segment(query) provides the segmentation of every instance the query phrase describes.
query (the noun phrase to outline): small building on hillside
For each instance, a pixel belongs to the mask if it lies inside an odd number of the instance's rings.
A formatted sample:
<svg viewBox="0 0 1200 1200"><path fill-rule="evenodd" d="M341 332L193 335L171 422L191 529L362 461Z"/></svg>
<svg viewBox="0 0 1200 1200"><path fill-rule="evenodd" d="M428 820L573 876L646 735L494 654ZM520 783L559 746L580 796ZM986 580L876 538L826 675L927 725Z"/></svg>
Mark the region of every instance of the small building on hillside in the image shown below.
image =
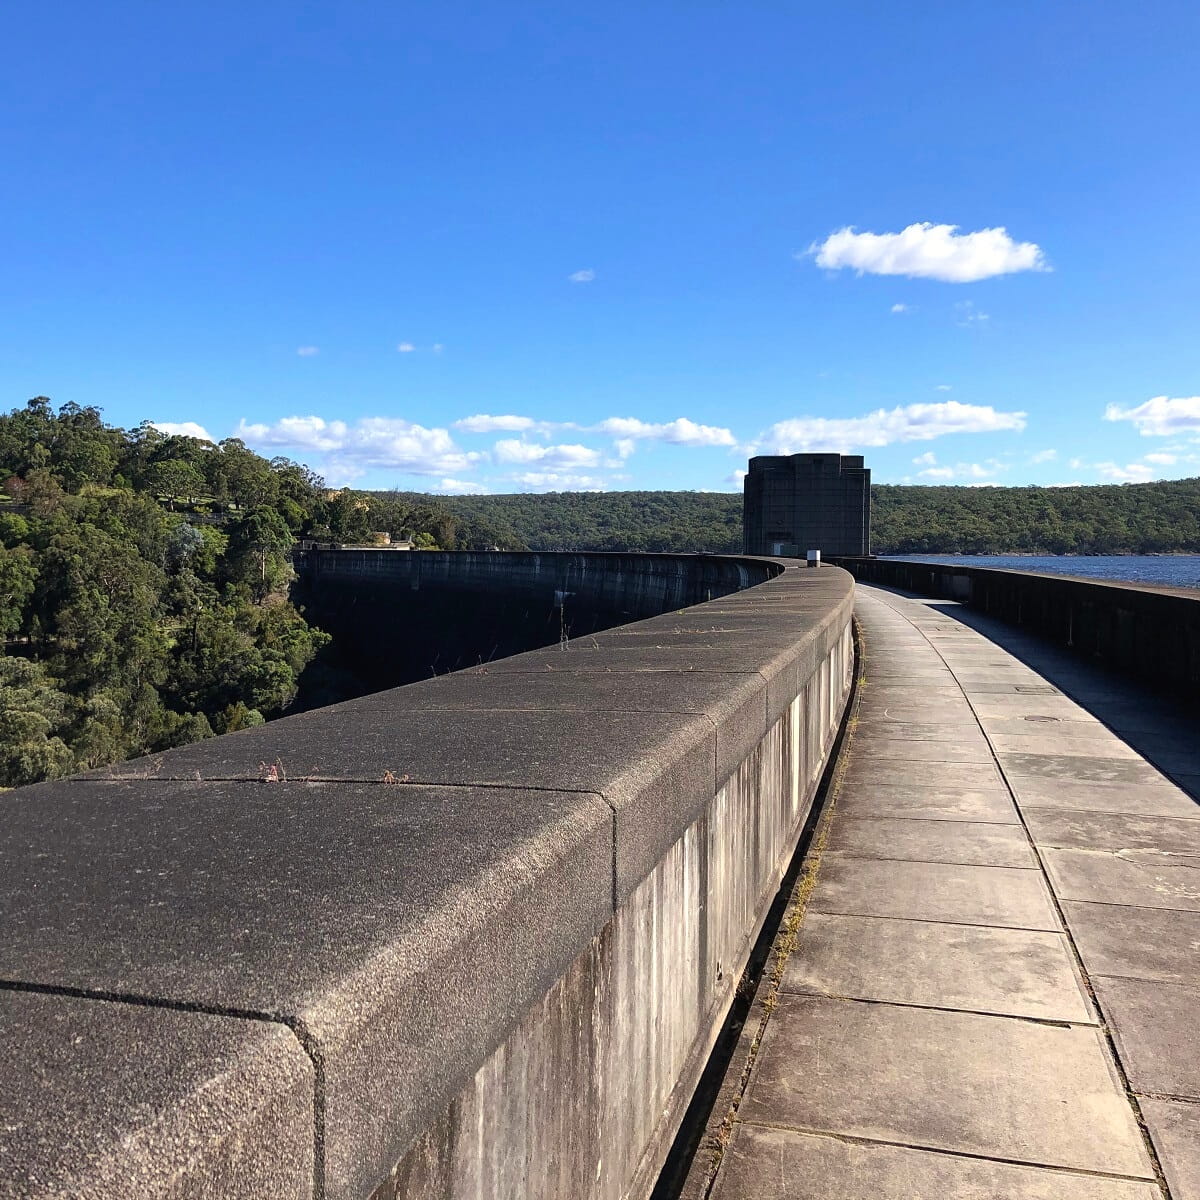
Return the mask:
<svg viewBox="0 0 1200 1200"><path fill-rule="evenodd" d="M744 483L743 535L745 553L759 555L803 555L810 550L819 550L824 555L870 555L870 523L871 509L870 472L861 456L826 453L800 453L787 456L758 456L751 459Z"/></svg>

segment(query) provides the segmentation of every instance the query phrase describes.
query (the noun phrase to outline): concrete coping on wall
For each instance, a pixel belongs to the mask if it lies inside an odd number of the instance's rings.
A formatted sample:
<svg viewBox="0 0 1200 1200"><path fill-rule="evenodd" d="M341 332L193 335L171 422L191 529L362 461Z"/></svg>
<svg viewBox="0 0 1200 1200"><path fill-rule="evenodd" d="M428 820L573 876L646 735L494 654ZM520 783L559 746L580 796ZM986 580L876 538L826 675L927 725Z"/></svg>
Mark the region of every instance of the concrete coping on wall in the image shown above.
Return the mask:
<svg viewBox="0 0 1200 1200"><path fill-rule="evenodd" d="M368 1197L422 1130L602 928L792 702L847 629L854 583L845 571L784 562L757 587L586 638L279 721L89 775L15 790L0 797L0 910L5 935L0 946L0 1177L6 1194L165 1197Z"/></svg>

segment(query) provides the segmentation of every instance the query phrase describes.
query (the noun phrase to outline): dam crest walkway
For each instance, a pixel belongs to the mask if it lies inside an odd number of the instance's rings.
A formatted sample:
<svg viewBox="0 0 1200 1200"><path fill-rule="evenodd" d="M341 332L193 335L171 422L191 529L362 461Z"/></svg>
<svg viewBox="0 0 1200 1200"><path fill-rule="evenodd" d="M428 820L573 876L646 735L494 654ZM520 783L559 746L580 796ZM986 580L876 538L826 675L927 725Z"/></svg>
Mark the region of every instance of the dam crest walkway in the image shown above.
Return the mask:
<svg viewBox="0 0 1200 1200"><path fill-rule="evenodd" d="M1200 745L1195 717L1046 644L959 605L859 585L855 609L865 643L859 694L842 763L795 896L788 944L777 944L775 986L761 988L710 1123L724 1154L698 1156L683 1193L687 1200L1002 1200L1197 1200L1200 1195Z"/></svg>

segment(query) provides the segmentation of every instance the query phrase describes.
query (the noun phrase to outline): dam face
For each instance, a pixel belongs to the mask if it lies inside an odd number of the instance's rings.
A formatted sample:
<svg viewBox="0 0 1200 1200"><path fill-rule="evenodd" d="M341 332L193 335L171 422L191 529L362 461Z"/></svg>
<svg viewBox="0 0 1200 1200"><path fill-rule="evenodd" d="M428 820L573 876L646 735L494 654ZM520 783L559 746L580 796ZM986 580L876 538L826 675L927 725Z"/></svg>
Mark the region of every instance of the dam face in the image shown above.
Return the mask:
<svg viewBox="0 0 1200 1200"><path fill-rule="evenodd" d="M726 596L770 577L778 569L766 562L705 556L591 553L412 552L359 550L312 550L297 555L297 599L308 619L333 635L338 654L360 682L359 692L398 686L498 660L548 645L565 645L619 625Z"/></svg>

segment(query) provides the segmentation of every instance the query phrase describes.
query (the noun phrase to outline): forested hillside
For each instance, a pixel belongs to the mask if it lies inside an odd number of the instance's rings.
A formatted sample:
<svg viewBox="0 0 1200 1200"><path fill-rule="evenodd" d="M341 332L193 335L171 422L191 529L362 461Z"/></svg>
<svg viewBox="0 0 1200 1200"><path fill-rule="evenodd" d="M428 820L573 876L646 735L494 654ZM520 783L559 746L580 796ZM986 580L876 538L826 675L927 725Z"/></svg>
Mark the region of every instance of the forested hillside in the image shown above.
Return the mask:
<svg viewBox="0 0 1200 1200"><path fill-rule="evenodd" d="M55 412L44 397L0 419L0 787L29 783L256 724L294 704L303 675L330 640L289 602L290 554L297 535L353 543L373 529L412 535L421 546L456 545L470 530L436 501L327 492L319 476L286 458L263 459L232 438L219 444L164 434L145 423L130 432L105 425L98 410L68 404Z"/></svg>
<svg viewBox="0 0 1200 1200"><path fill-rule="evenodd" d="M1200 478L1156 483L1050 488L876 486L873 490L873 540L876 553L1010 553L1095 554L1200 552ZM683 492L525 494L445 498L443 502L458 518L492 530L500 548L678 551L740 552L742 500L739 494Z"/></svg>
<svg viewBox="0 0 1200 1200"><path fill-rule="evenodd" d="M492 544L501 549L565 550L580 549L597 550L741 552L742 496L725 493L639 491L635 492L520 494L450 497L438 498L453 515L475 530L492 532ZM396 493L401 499L417 499L413 493Z"/></svg>

